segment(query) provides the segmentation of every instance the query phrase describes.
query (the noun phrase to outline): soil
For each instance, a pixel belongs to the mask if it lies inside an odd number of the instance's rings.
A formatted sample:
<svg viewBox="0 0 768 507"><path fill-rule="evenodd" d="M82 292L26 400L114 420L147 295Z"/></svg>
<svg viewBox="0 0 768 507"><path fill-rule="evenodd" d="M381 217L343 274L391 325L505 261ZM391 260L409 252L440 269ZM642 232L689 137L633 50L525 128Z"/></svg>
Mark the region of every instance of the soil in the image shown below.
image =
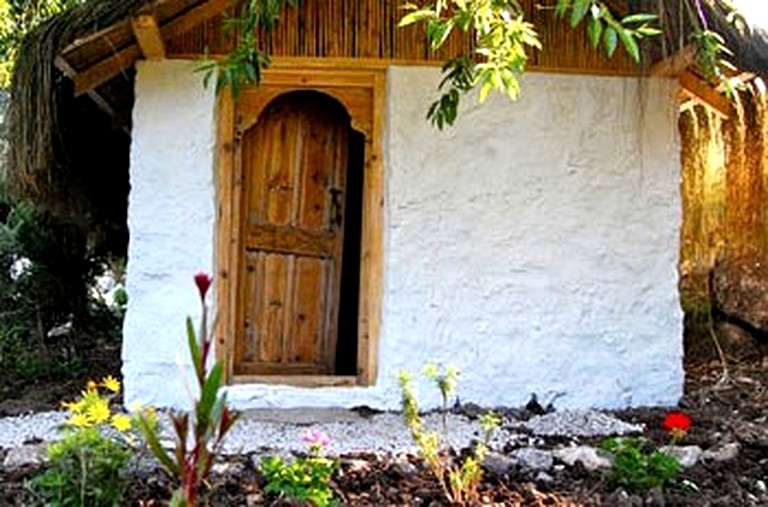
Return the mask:
<svg viewBox="0 0 768 507"><path fill-rule="evenodd" d="M590 472L578 464L574 467L559 464L545 474L516 467L502 477L486 472L480 491L480 504L573 506L580 505L633 506L768 506L768 409L768 371L758 363L732 364L728 381L722 381L719 363L688 364L687 392L679 407L693 417L694 426L681 444L696 445L706 449L729 443L739 443L740 450L736 458L724 461L702 460L693 468L683 471L675 486L639 493L631 493L612 487L601 472ZM379 506L385 505L418 506L450 506L433 476L416 456L397 457L368 454L340 456L340 465L332 485L342 505ZM290 505L263 491L264 481L257 469L255 456L236 456L218 465L207 495L208 504L214 506L235 506ZM172 482L163 472L156 470L132 476L125 505L160 505L166 502ZM31 505L32 500L23 483L37 471L29 468L10 474L0 471L0 505ZM660 424L666 412L662 409L633 409L614 413L623 420L644 423L648 429L644 436L657 446L665 445L668 438ZM545 439L544 447L562 444L562 438ZM514 411L517 416L531 417L530 407ZM598 446L599 440L582 439L579 443Z"/></svg>

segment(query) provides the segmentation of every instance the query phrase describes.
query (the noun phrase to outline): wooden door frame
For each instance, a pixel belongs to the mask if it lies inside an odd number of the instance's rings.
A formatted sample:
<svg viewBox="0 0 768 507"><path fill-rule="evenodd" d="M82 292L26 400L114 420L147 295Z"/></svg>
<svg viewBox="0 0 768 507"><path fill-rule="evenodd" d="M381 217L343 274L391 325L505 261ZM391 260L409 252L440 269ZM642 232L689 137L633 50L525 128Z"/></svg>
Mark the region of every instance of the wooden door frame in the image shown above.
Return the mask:
<svg viewBox="0 0 768 507"><path fill-rule="evenodd" d="M217 142L215 184L216 189L215 316L216 356L225 364L225 381L230 384L245 383L285 384L310 387L351 385L370 386L375 383L378 369L378 348L383 287L383 218L384 188L382 149L386 99L386 63L377 66L355 67L348 61L335 65L327 59L316 62L276 58L270 68L263 73L261 86L242 90L241 94L252 94L258 106L245 114L238 114L236 104L228 90L220 94L217 103ZM242 195L245 183L240 164L236 160L242 133L256 122L260 113L278 96L296 90L312 90L327 94L340 102L350 115L353 129L365 136L363 207L361 239L357 351L357 375L348 377L328 376L247 376L234 374L234 350L239 311L237 282L241 279L241 259L243 220Z"/></svg>

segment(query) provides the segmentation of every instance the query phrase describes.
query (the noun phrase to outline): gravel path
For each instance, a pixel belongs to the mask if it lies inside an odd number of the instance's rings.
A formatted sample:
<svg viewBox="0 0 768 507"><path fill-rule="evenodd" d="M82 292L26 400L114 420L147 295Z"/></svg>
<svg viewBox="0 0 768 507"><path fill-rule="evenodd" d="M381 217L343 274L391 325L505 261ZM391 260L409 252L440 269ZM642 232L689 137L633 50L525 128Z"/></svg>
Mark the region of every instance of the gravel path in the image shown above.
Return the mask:
<svg viewBox="0 0 768 507"><path fill-rule="evenodd" d="M414 447L408 431L398 413L363 415L352 411L332 409L287 409L251 411L244 413L225 441L225 452L234 454L268 450L283 452L299 451L307 448L301 437L313 428L324 431L331 440L330 453L335 454L358 452L396 453L413 451ZM511 440L529 438L524 432L540 435L561 435L584 436L624 434L641 431L643 427L630 425L604 413L592 411L581 412L563 411L536 417L526 422L506 421L502 430L497 432L491 447L499 448ZM52 441L60 435L60 426L66 417L65 412L46 412L0 419L0 448L14 448L32 440ZM449 440L454 448L463 448L479 436L479 425L462 415L449 414L447 419ZM439 428L442 419L436 413L424 417L426 427Z"/></svg>

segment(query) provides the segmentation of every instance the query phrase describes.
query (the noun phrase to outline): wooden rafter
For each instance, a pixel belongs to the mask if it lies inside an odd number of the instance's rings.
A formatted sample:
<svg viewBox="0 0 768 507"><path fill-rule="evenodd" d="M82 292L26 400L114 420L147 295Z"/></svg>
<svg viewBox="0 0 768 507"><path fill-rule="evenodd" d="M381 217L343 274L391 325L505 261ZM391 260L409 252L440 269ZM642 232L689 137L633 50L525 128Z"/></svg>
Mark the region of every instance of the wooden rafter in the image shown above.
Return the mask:
<svg viewBox="0 0 768 507"><path fill-rule="evenodd" d="M159 60L164 59L166 54L165 47L159 25L155 16L151 14L140 14L131 19L132 28L138 45L145 58L149 60Z"/></svg>
<svg viewBox="0 0 768 507"><path fill-rule="evenodd" d="M685 99L692 99L712 108L717 113L725 117L729 116L731 109L731 102L708 83L690 71L686 71L680 74L679 78L682 89L682 94Z"/></svg>
<svg viewBox="0 0 768 507"><path fill-rule="evenodd" d="M696 50L692 45L688 45L679 51L655 64L649 71L649 75L655 77L677 77L687 70L690 66L694 64L696 60Z"/></svg>
<svg viewBox="0 0 768 507"><path fill-rule="evenodd" d="M120 116L106 99L94 89L87 91L87 94L99 108L113 118L113 123L119 123L121 119ZM55 66L63 73L67 76L71 78L76 75L75 71L63 57L57 56L54 61ZM130 131L126 127L122 126L120 128L130 135Z"/></svg>
<svg viewBox="0 0 768 507"><path fill-rule="evenodd" d="M109 80L135 63L142 55L142 49L138 43L134 42L126 47L115 52L100 61L77 73L73 78L75 86L75 95L86 93ZM167 40L182 34L195 26L208 20L221 12L230 4L231 0L208 0L167 21L159 26L160 38Z"/></svg>

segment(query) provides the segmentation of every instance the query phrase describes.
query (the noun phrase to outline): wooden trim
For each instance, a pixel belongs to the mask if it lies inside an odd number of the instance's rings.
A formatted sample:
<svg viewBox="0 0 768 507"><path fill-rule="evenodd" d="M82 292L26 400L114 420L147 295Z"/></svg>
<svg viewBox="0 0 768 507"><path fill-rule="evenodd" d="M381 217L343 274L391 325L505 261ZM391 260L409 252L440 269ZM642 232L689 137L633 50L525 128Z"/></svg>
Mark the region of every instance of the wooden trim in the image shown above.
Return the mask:
<svg viewBox="0 0 768 507"><path fill-rule="evenodd" d="M729 117L732 105L730 100L705 81L689 71L686 71L680 74L679 78L682 89L683 97L695 100L711 108L711 109L724 117Z"/></svg>
<svg viewBox="0 0 768 507"><path fill-rule="evenodd" d="M224 383L228 379L233 367L234 336L233 317L226 311L236 300L236 283L232 282L234 273L233 254L238 238L238 233L233 224L234 210L238 200L235 195L235 190L240 187L235 177L235 166L234 155L236 150L234 104L230 93L222 93L219 97L217 108L217 144L215 164L217 168L215 185L216 191L216 240L214 264L216 268L215 275L215 308L214 335L216 339L216 358L224 362Z"/></svg>
<svg viewBox="0 0 768 507"><path fill-rule="evenodd" d="M75 86L75 96L80 95L106 82L134 64L143 54L138 44L134 42L121 50L117 51L91 66L78 72L73 79ZM179 35L223 11L228 5L231 0L208 0L173 18L160 26L161 38L169 39Z"/></svg>
<svg viewBox="0 0 768 507"><path fill-rule="evenodd" d="M265 71L262 86L240 91L242 95L259 94L258 108L250 107L246 113L238 110L229 92L222 93L218 103L217 190L216 262L217 284L217 356L226 366L226 380L231 383L283 383L309 387L321 385L373 385L377 379L379 334L383 292L383 207L384 203L382 151L385 115L386 74L382 64L377 68L341 68L331 71L327 65L306 66L302 69L292 63L286 65L283 59L276 59L275 66ZM237 163L238 143L243 133L258 120L259 113L277 96L297 89L312 89L338 98L351 116L353 128L359 127L365 138L364 184L361 257L358 346L358 376L352 377L293 375L239 375L234 372L235 337L242 315L238 303L238 281L242 279L241 251L244 247L242 192L245 176L240 173L242 164ZM366 95L370 98L367 112L353 98ZM365 120L362 115L374 120Z"/></svg>
<svg viewBox="0 0 768 507"><path fill-rule="evenodd" d="M695 63L696 59L696 51L693 45L688 45L676 53L660 61L650 68L649 75L653 77L677 77Z"/></svg>
<svg viewBox="0 0 768 507"><path fill-rule="evenodd" d="M153 14L141 14L130 19L134 35L144 57L149 60L160 60L165 58L166 54L165 46L157 20Z"/></svg>
<svg viewBox="0 0 768 507"><path fill-rule="evenodd" d="M230 383L235 385L250 384L285 385L297 387L313 388L328 387L352 387L358 385L358 379L354 376L308 375L237 375L233 376Z"/></svg>

